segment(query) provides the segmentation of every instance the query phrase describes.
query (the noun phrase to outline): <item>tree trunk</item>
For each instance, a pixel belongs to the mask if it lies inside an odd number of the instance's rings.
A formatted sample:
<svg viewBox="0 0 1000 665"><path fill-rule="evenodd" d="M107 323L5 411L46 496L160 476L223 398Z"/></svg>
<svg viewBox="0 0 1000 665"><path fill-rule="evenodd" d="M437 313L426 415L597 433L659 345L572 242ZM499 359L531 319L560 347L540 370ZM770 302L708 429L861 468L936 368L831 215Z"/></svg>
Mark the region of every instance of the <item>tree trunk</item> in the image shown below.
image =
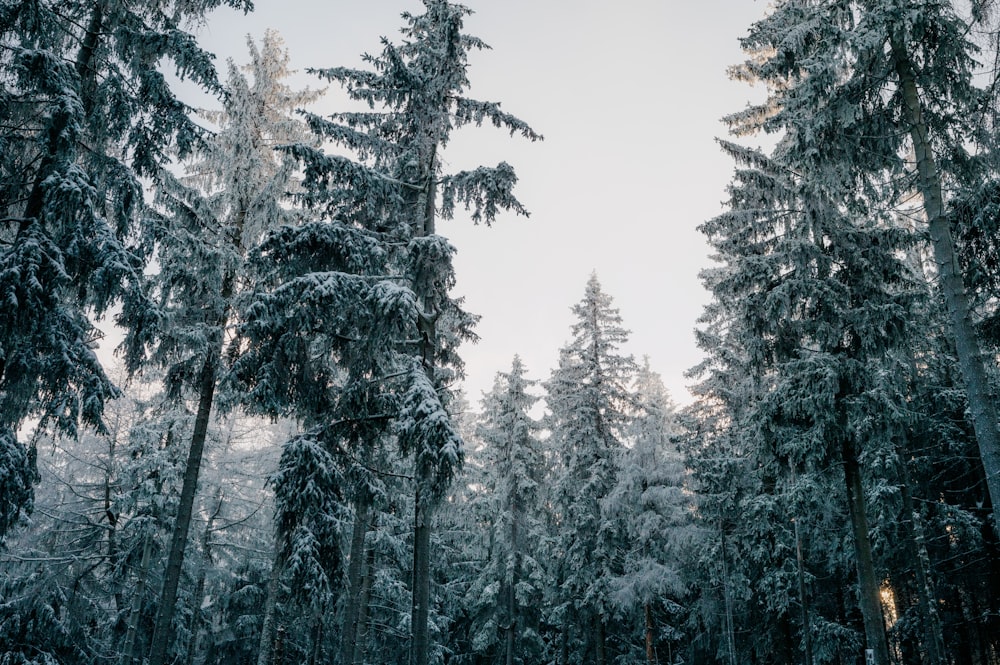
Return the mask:
<svg viewBox="0 0 1000 665"><path fill-rule="evenodd" d="M277 600L280 590L280 582L283 566L283 559L281 555L281 543L276 541L275 552L267 587L261 630L258 647L257 665L270 665L276 614Z"/></svg>
<svg viewBox="0 0 1000 665"><path fill-rule="evenodd" d="M594 618L595 665L607 665L606 644L604 624L604 618L598 613Z"/></svg>
<svg viewBox="0 0 1000 665"><path fill-rule="evenodd" d="M734 615L732 599L729 589L729 579L724 526L720 524L720 531L723 577L723 590L725 609L725 636L728 654L729 665L736 665L735 629L734 624Z"/></svg>
<svg viewBox="0 0 1000 665"><path fill-rule="evenodd" d="M805 665L813 665L810 621L809 614L809 608L805 577L805 568L801 535L798 518L793 515L792 520L796 551L797 573L798 590L801 615L802 637ZM797 484L797 476L794 464L789 460L791 476L793 485Z"/></svg>
<svg viewBox="0 0 1000 665"><path fill-rule="evenodd" d="M419 486L419 480L415 496L414 523L413 578L411 622L411 665L427 665L429 658L429 598L430 576L430 506Z"/></svg>
<svg viewBox="0 0 1000 665"><path fill-rule="evenodd" d="M177 594L194 502L216 384L216 376L218 361L218 351L213 348L206 359L201 375L199 404L186 465L178 511L172 536L163 586L153 634L149 665L164 665L171 636L171 626L174 617Z"/></svg>
<svg viewBox="0 0 1000 665"><path fill-rule="evenodd" d="M915 571L917 595L924 626L923 649L926 655L925 665L943 665L945 652L942 628L930 574L930 563L921 518L914 505L909 486L909 476L905 459L900 456L899 462L902 468L903 480L901 491L904 515L908 515L911 519L903 526L907 528L909 545L908 550Z"/></svg>
<svg viewBox="0 0 1000 665"><path fill-rule="evenodd" d="M374 547L369 547L365 553L365 568L363 575L358 610L357 627L354 651L349 665L357 665L363 662L367 653L368 639L368 612L376 561L376 551ZM375 528L374 522L371 529Z"/></svg>
<svg viewBox="0 0 1000 665"><path fill-rule="evenodd" d="M654 626L650 601L644 604L645 638L645 648L647 665L656 665L656 661L654 645Z"/></svg>
<svg viewBox="0 0 1000 665"><path fill-rule="evenodd" d="M889 665L887 638L879 593L880 589L874 569L860 468L853 448L848 441L843 443L843 457L846 491L855 552L855 560L859 585L859 603L863 619L867 648L873 651L875 659L874 665Z"/></svg>
<svg viewBox="0 0 1000 665"><path fill-rule="evenodd" d="M998 428L998 416L989 385L983 356L973 326L968 298L955 250L950 224L944 208L941 177L922 110L919 93L909 55L900 36L894 33L890 39L891 47L916 160L918 182L938 270L938 279L951 320L951 329L965 385L967 398L992 505L1000 507L1000 432ZM1000 523L994 511L993 528L1000 538Z"/></svg>
<svg viewBox="0 0 1000 665"><path fill-rule="evenodd" d="M355 508L355 518L352 533L349 564L347 573L347 596L342 625L340 648L340 665L351 665L357 641L359 608L361 593L362 576L365 559L365 540L368 528L369 516L369 502L366 497L360 497Z"/></svg>
<svg viewBox="0 0 1000 665"><path fill-rule="evenodd" d="M150 534L145 534L143 542L143 547L138 578L133 592L123 652L123 664L131 665L139 659L139 639L138 626L141 613L142 603L149 571L152 546Z"/></svg>

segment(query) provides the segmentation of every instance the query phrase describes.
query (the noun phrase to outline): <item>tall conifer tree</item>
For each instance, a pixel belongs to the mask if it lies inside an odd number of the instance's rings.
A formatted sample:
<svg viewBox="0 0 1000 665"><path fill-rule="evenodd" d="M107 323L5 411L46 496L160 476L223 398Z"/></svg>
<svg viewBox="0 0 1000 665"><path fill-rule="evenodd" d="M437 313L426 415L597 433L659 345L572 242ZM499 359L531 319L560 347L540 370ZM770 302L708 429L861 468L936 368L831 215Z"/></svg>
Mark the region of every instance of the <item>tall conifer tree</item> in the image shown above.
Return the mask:
<svg viewBox="0 0 1000 665"><path fill-rule="evenodd" d="M172 62L178 74L216 93L219 89L211 56L200 49L184 27L222 4L248 9L246 0L207 0L137 4L99 0L83 3L58 0L5 2L0 11L0 83L0 276L0 483L0 537L17 518L20 508L30 503L30 459L15 433L28 416L41 416L43 423L74 436L79 421L102 430L103 402L117 393L91 349L98 335L90 316L100 316L123 297L130 324L139 325L148 317L138 285L144 257L126 246L144 201L139 178L155 176L171 144L183 153L190 151L200 133L158 69L162 61Z"/></svg>
<svg viewBox="0 0 1000 665"><path fill-rule="evenodd" d="M393 434L402 452L413 460L415 502L411 660L416 665L425 665L429 652L430 529L432 508L443 495L462 458L462 445L447 413L448 385L462 370L456 347L471 336L473 320L448 293L456 281L450 262L455 249L435 231L436 216L451 217L457 204L470 208L474 222L492 223L502 210L526 213L511 191L517 179L508 164L445 175L441 157L455 127L486 122L533 140L540 138L526 124L501 110L498 104L465 98L468 53L486 44L461 32L468 8L441 0L425 0L423 15L404 14L403 43L397 46L385 39L379 56L365 56L371 70L336 68L317 71L324 79L342 84L351 97L370 106L371 111L338 113L329 118L307 116L315 134L353 152L351 156L330 154L303 144L289 150L305 166L305 204L325 218L321 221L274 235L263 247L260 264L271 282L246 307L242 332L248 349L237 365L254 407L269 413L293 413L306 424L310 438L341 456Z"/></svg>
<svg viewBox="0 0 1000 665"><path fill-rule="evenodd" d="M557 516L556 553L559 612L568 648L562 657L604 665L608 661L606 633L612 613L610 584L622 572L618 553L621 526L605 519L600 506L616 485L618 459L631 423L633 399L629 388L636 371L634 360L619 349L628 339L619 314L593 274L588 281L583 300L572 308L576 321L572 327L572 339L560 352L559 364L546 384L548 414L545 422L551 433L549 444L554 456L552 503ZM580 650L573 646L579 638L583 640Z"/></svg>

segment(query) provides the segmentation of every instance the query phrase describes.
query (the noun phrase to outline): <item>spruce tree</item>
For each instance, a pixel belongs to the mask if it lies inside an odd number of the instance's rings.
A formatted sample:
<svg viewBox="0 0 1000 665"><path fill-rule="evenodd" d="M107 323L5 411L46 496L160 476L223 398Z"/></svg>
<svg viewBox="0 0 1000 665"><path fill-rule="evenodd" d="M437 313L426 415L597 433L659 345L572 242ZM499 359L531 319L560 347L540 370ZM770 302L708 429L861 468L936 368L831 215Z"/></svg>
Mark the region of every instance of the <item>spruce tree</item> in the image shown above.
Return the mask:
<svg viewBox="0 0 1000 665"><path fill-rule="evenodd" d="M634 401L629 388L637 369L632 358L620 351L629 334L622 326L620 314L593 274L588 281L583 300L571 309L576 317L570 342L560 350L559 364L545 384L547 409L546 424L551 433L548 444L554 458L551 499L556 516L556 551L552 559L557 568L555 575L559 588L556 612L560 616L567 648L562 658L601 664L609 663L607 633L613 610L610 585L622 572L618 552L623 535L620 525L605 518L600 507L618 482L617 464L631 424Z"/></svg>
<svg viewBox="0 0 1000 665"><path fill-rule="evenodd" d="M178 75L216 93L220 90L212 60L183 28L222 4L249 10L246 0L206 0L135 5L104 0L83 3L58 0L53 2L13 1L0 7L0 82L0 302L0 512L0 538L17 519L21 509L30 507L31 456L15 434L29 416L41 417L42 425L75 436L79 422L103 430L103 404L118 393L91 348L100 336L92 321L122 299L128 324L140 327L152 317L139 287L145 253L128 246L144 204L140 178L155 177L171 146L187 154L201 135L159 68L162 61L172 63Z"/></svg>
<svg viewBox="0 0 1000 665"><path fill-rule="evenodd" d="M534 140L540 138L523 122L499 109L499 104L464 98L468 53L486 44L461 32L467 8L440 0L425 0L423 15L404 14L403 43L398 46L384 39L380 55L365 57L370 70L335 68L316 72L327 80L342 84L352 98L368 105L371 111L338 113L328 118L306 115L316 135L347 149L350 155L330 154L303 143L288 149L305 166L303 203L322 219L297 230L287 229L272 235L262 248L258 264L266 281L243 310L241 333L247 349L236 365L252 407L267 413L295 414L314 439L341 457L395 437L400 451L412 459L415 499L411 661L425 665L429 651L430 528L432 512L462 460L462 444L448 414L449 384L462 373L457 345L471 337L473 320L448 293L456 281L450 262L455 249L435 231L436 216L451 217L459 204L470 208L473 221L491 224L502 210L526 212L511 192L517 178L508 164L445 175L441 156L455 127L486 122Z"/></svg>
<svg viewBox="0 0 1000 665"><path fill-rule="evenodd" d="M911 207L912 192L919 194L913 215L925 223L936 266L936 280L949 314L951 335L959 360L968 403L986 479L986 490L994 507L1000 499L1000 432L994 394L987 378L992 364L983 357L953 239L953 218L947 191L976 191L994 167L980 147L993 145L978 119L989 114L989 94L975 86L978 49L969 36L986 15L975 2L968 18L960 17L955 3L901 0L801 2L794 0L778 3L766 18L753 25L743 44L755 57L737 70L737 75L768 85L768 99L734 116L742 131L788 132L799 155L853 193L884 210ZM1000 522L993 520L993 528L1000 535Z"/></svg>
<svg viewBox="0 0 1000 665"><path fill-rule="evenodd" d="M294 164L275 147L302 140L308 135L304 125L290 116L295 109L317 98L313 91L291 91L283 80L288 76L288 57L277 34L268 31L259 48L250 40L251 63L244 69L252 75L252 82L231 62L223 112L205 115L220 126L218 132L201 144L186 169L187 176L177 179L165 167L156 172L157 194L162 213L149 215L146 231L157 252L159 272L149 279L149 297L157 303L155 323L133 331L126 342L132 364L138 369L148 346L152 362L166 370L165 397L176 402L192 393L197 405L170 547L152 643L151 664L158 665L165 659L204 450L224 360L228 356L226 335L235 301L246 287L244 262L248 253L270 229L295 222L299 217L283 203L293 186Z"/></svg>
<svg viewBox="0 0 1000 665"><path fill-rule="evenodd" d="M516 355L509 372L497 374L492 391L484 396L476 439L483 447L474 456L481 470L480 488L471 499L469 511L485 520L478 527L486 532L478 535L489 543L487 559L475 572L467 596L473 618L472 646L478 652L496 654L496 661L507 664L536 662L540 658L538 628L541 591L537 580L544 579L543 562L538 557L542 534L541 511L543 495L540 487L544 466L539 431L542 426L529 415L538 398L529 391L537 382L526 378L526 368Z"/></svg>
<svg viewBox="0 0 1000 665"><path fill-rule="evenodd" d="M623 538L622 570L610 584L610 599L613 607L633 623L633 629L642 636L641 642L648 665L656 662L657 646L665 633L668 643L679 637L680 609L687 591L681 568L688 543L695 536L691 498L685 486L686 474L677 444L679 430L674 406L658 374L650 370L649 359L645 358L636 375L632 389L635 401L635 413L628 431L627 446L620 451L617 463L617 482L602 502L601 508L606 520L619 522ZM657 627L662 615L667 615L675 625Z"/></svg>

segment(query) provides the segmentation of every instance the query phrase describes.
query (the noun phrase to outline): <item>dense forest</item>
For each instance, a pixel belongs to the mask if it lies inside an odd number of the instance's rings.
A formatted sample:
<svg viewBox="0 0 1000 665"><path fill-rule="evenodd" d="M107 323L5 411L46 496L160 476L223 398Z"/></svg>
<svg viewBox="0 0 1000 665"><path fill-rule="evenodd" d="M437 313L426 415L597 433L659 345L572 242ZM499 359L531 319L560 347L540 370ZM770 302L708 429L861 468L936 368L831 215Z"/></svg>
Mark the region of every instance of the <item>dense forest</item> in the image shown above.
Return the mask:
<svg viewBox="0 0 1000 665"><path fill-rule="evenodd" d="M623 665L628 664L997 665L1000 659L1000 437L997 392L1000 345L1000 71L1000 7L976 0L776 0L741 41L747 58L730 75L767 91L763 99L725 118L732 135L719 143L735 164L724 212L699 226L715 254L701 278L712 298L695 330L705 360L690 371L696 400L678 409L649 363L625 352L630 332L595 272L582 287L565 344L544 380L514 356L478 404L462 394L461 344L475 340L476 317L455 294L454 248L435 225L458 214L485 226L528 212L514 194L517 177L507 162L451 172L442 154L457 129L493 125L517 140L542 141L542 134L495 102L469 98L469 54L489 47L464 31L466 6L431 0L358 68L311 69L320 84L342 89L357 106L324 116L308 110L324 92L290 87L288 50L275 32L248 39L248 64L219 72L195 33L210 11L252 12L250 0L1 0L0 26L0 665L193 664ZM215 111L196 111L178 98L176 80L199 86L216 100ZM114 356L103 350L99 324L111 320L124 334ZM747 137L766 138L769 149L748 147Z"/></svg>

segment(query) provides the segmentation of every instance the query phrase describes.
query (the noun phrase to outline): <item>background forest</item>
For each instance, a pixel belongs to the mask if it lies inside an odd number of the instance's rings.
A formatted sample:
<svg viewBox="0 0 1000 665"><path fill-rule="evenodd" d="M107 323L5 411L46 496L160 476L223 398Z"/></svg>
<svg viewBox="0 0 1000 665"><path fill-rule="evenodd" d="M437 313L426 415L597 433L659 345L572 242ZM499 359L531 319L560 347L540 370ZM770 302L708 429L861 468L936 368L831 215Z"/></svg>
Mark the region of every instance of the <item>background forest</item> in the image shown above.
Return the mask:
<svg viewBox="0 0 1000 665"><path fill-rule="evenodd" d="M469 54L489 47L463 30L468 8L442 0L427 0L363 65L311 70L321 84L343 89L356 106L330 115L311 112L323 91L291 87L288 51L275 31L248 40L248 64L219 72L193 32L215 8L250 12L247 0L1 0L0 25L0 665L382 663L441 664L1000 664L1000 443L996 391L1000 328L1000 162L997 158L998 9L990 3L929 0L778 0L741 40L747 59L731 75L767 90L763 99L725 118L733 135L719 144L736 165L724 212L700 225L716 260L700 277L712 298L695 331L705 360L690 371L697 399L679 410L649 362L625 353L629 332L595 272L584 285L555 368L541 381L515 356L476 405L462 394L461 344L476 340L476 318L455 295L454 246L438 232L438 222L462 215L483 226L529 212L513 194L518 177L507 162L453 171L443 153L458 129L494 126L515 140L540 141L543 135L495 102L470 98ZM215 111L196 111L177 98L177 80L198 86L216 99ZM105 353L97 325L111 319L124 333L114 358ZM748 148L745 138L764 136L771 148Z"/></svg>

